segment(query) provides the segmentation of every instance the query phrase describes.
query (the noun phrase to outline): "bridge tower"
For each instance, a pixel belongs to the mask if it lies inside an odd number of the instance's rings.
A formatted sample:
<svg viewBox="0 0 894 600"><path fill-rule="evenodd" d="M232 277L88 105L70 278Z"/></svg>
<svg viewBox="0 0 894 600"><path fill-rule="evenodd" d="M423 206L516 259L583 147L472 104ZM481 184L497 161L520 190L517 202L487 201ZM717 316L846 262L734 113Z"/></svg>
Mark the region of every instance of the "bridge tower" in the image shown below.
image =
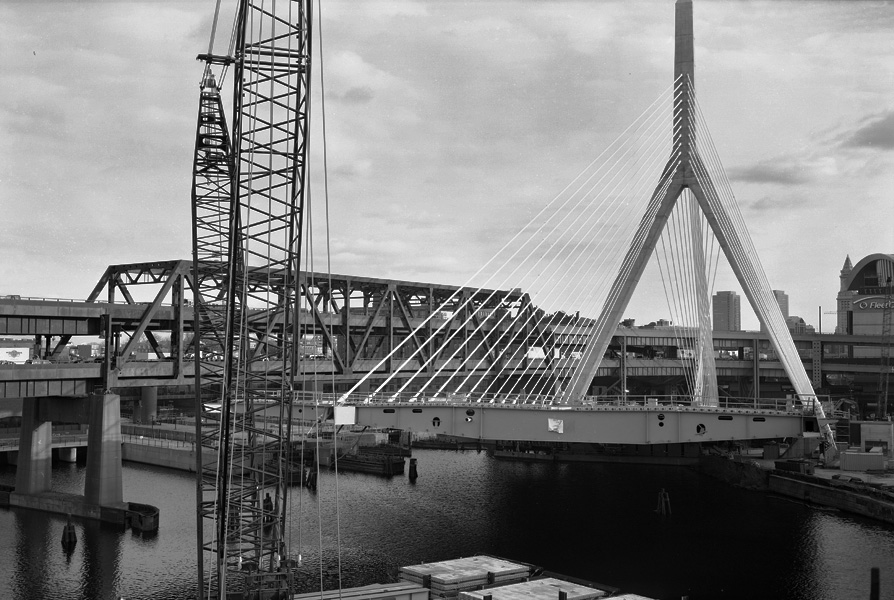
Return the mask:
<svg viewBox="0 0 894 600"><path fill-rule="evenodd" d="M692 0L675 0L675 46L674 65L675 87L673 138L672 152L635 234L587 344L583 359L563 392L563 402L574 402L586 395L593 377L672 211L684 191L690 192L707 221L753 309L766 329L784 367L801 401L813 406L820 419L825 417L801 362L769 283L739 215L730 211L724 204L701 154L695 123L694 50ZM717 397L716 378L711 383L710 376L714 372L712 344L703 344L703 356L710 362L702 370L703 402L709 403ZM700 331L710 334L710 326L704 327L702 315L706 315L707 291L705 276L703 271L697 276ZM826 441L832 442L831 430L824 426ZM693 243L697 263L701 248Z"/></svg>

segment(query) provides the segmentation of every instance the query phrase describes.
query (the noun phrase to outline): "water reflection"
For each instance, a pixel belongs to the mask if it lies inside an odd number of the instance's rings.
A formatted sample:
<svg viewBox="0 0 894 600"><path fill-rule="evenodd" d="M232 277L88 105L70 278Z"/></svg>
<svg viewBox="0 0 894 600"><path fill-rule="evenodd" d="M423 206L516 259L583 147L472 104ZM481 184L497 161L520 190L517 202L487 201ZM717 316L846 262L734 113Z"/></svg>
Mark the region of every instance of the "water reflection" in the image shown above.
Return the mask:
<svg viewBox="0 0 894 600"><path fill-rule="evenodd" d="M61 598L81 598L85 600L115 600L119 597L116 592L119 580L119 562L122 532L115 528L98 522L73 520L78 541L69 552L64 549L61 542L63 531L67 521L64 517L22 509L12 511L16 534L12 588L12 596L18 600L27 600Z"/></svg>
<svg viewBox="0 0 894 600"><path fill-rule="evenodd" d="M881 568L882 598L894 598L894 547L891 542L891 536L872 521L856 517L849 517L833 511L814 511L806 524L809 540L798 560L805 567L804 589L814 589L817 598L870 598L870 571L873 566Z"/></svg>
<svg viewBox="0 0 894 600"><path fill-rule="evenodd" d="M82 525L83 535L83 559L81 571L82 578L79 588L81 592L80 597L84 600L113 600L118 598L116 592L119 582L119 558L121 554L121 542L124 535L122 532L96 521L84 521Z"/></svg>
<svg viewBox="0 0 894 600"><path fill-rule="evenodd" d="M486 553L538 564L552 570L657 598L788 598L796 600L868 597L869 568L881 566L882 598L894 598L894 527L727 486L687 469L605 464L531 464L499 461L475 452L416 451L420 476L412 486L404 476L386 479L369 475L320 473L318 492L291 487L288 529L292 558L303 557L297 580L304 591L395 580L400 565ZM154 537L75 520L79 542L68 559L59 544L65 518L22 510L0 510L0 556L10 556L8 574L0 579L0 598L47 600L109 598L169 600L195 597L195 483L192 474L128 464L124 471L126 497L161 508L161 527ZM84 469L65 466L57 478L77 490ZM673 513L665 518L655 512L658 491L663 488L669 493ZM0 483L15 474L10 471L0 471Z"/></svg>
<svg viewBox="0 0 894 600"><path fill-rule="evenodd" d="M51 571L48 564L51 552L64 553L57 545L51 543L53 521L37 511L19 510L14 512L15 536L14 571L16 575L14 586L15 598L22 600L38 597L49 597L50 578L43 575ZM70 565L70 559L66 556L65 561Z"/></svg>

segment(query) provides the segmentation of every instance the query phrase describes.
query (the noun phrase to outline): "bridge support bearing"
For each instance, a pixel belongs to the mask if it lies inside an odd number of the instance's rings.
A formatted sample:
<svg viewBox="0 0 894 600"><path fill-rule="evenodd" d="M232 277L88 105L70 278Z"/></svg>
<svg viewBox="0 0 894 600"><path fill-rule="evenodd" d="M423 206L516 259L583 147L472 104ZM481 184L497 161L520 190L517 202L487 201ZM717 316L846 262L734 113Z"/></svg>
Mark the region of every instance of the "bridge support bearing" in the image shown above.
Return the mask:
<svg viewBox="0 0 894 600"><path fill-rule="evenodd" d="M16 492L24 494L37 494L51 490L52 442L52 422L39 419L37 403L26 401L23 405L16 475Z"/></svg>
<svg viewBox="0 0 894 600"><path fill-rule="evenodd" d="M88 397L89 425L87 455L87 469L84 494L85 502L102 506L117 506L123 503L123 485L121 461L122 461L120 415L120 395L107 393L105 394L94 394Z"/></svg>

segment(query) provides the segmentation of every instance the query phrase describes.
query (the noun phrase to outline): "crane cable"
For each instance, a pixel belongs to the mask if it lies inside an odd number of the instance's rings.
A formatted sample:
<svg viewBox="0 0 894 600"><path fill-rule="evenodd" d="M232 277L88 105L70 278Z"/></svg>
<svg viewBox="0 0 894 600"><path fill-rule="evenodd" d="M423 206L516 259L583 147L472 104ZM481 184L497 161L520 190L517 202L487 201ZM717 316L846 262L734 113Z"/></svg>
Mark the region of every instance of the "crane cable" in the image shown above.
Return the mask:
<svg viewBox="0 0 894 600"><path fill-rule="evenodd" d="M326 119L325 88L322 27L322 15L321 0L317 0L317 26L316 37L318 41L319 55L320 108L323 172L323 184L325 227L324 237L326 246L327 276L329 280L330 303L332 294L331 273L331 247L328 174L328 155ZM339 488L338 453L338 437L336 428L333 437L333 450L335 465L335 505L338 585L339 599L342 593L342 555L340 531ZM350 301L350 289L345 289L342 309L349 313ZM335 392L335 378L333 370L330 382ZM312 55L312 45L309 53ZM346 349L349 344L346 339ZM333 427L337 427L334 421ZM337 350L332 348L333 353Z"/></svg>

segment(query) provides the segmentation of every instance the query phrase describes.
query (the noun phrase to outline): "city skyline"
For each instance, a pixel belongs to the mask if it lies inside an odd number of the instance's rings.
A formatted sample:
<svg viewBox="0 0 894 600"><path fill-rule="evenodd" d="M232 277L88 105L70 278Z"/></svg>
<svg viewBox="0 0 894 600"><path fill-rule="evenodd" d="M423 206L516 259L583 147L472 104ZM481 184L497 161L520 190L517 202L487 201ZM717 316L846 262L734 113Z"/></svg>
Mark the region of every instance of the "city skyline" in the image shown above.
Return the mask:
<svg viewBox="0 0 894 600"><path fill-rule="evenodd" d="M463 285L479 266L613 140L668 86L672 77L673 1L637 3L417 2L327 2L322 8L323 57L315 62L325 74L333 272ZM84 298L108 264L189 258L191 160L201 66L193 58L207 49L212 8L200 2L49 2L0 5L5 98L0 101L0 198L7 217L0 227L0 294ZM835 310L840 265L848 253L854 260L893 248L887 192L894 187L894 73L893 8L869 3L767 2L720 3L695 0L696 93L772 288L791 290L791 313L814 323L818 310ZM646 283L624 315L643 323L669 316ZM315 115L312 163L321 165L320 117ZM731 271L722 270L713 289L739 290ZM750 307L743 309L743 329L758 329ZM319 169L312 179L317 200L324 196ZM821 329L831 332L836 318L828 316ZM325 210L321 203L314 218L320 226ZM326 260L320 255L315 270L325 270Z"/></svg>

